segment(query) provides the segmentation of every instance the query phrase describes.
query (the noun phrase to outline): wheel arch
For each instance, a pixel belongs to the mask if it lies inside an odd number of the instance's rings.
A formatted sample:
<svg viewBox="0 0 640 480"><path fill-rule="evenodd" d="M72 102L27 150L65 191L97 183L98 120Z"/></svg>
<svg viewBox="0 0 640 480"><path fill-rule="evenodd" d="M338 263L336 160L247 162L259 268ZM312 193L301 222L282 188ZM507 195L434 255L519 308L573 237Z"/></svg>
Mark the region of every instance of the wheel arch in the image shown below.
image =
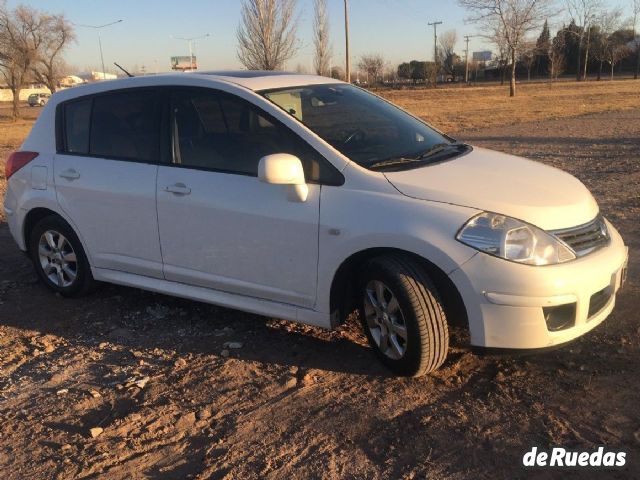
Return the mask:
<svg viewBox="0 0 640 480"><path fill-rule="evenodd" d="M389 247L376 247L359 251L346 258L340 265L334 274L330 289L330 307L332 322L334 327L344 322L349 315L358 307L357 288L358 278L363 267L373 258L393 254L408 257L417 263L423 268L434 283L443 303L443 307L449 324L468 328L469 324L466 306L458 289L454 283L442 269L432 262L413 252L401 249Z"/></svg>
<svg viewBox="0 0 640 480"><path fill-rule="evenodd" d="M56 216L65 222L73 231L77 237L90 264L91 264L90 257L84 241L78 230L68 218L59 212L47 207L41 206L32 208L28 211L22 223L22 235L27 254L29 251L29 241L31 233L36 224L41 220L49 216Z"/></svg>

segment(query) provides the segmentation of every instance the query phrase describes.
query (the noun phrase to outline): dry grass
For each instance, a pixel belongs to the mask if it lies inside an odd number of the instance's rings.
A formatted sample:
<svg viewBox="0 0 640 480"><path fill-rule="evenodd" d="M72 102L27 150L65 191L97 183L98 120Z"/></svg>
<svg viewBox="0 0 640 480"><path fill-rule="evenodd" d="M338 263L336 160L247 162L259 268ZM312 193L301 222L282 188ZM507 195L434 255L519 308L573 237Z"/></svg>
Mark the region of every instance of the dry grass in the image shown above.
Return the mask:
<svg viewBox="0 0 640 480"><path fill-rule="evenodd" d="M539 120L577 116L583 114L617 110L626 110L640 107L640 81L622 80L583 83L571 82L563 82L552 84L519 84L516 98L508 97L508 86L455 87L451 88L408 90L397 90L381 92L384 97L426 120L436 127L446 132L466 131L480 127L495 126Z"/></svg>

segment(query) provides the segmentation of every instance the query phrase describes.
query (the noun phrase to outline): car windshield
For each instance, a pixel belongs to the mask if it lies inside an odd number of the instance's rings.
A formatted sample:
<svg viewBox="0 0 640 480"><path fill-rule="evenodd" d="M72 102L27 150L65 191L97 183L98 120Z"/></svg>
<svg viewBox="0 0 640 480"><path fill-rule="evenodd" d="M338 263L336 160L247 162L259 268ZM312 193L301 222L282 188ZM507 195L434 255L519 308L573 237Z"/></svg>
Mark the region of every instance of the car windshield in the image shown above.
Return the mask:
<svg viewBox="0 0 640 480"><path fill-rule="evenodd" d="M461 154L465 147L431 128L426 124L380 98L352 85L340 84L323 84L300 87L269 90L261 92L264 96L296 118L328 143L350 159L367 168L380 170L413 168L436 160L440 160Z"/></svg>

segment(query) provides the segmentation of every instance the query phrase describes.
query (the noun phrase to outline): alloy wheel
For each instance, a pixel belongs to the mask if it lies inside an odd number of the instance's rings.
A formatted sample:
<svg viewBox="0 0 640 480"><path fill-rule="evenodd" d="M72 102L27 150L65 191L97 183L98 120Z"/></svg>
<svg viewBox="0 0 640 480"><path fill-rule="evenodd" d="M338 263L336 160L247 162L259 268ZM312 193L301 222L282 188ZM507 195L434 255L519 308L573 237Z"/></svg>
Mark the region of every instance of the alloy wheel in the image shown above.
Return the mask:
<svg viewBox="0 0 640 480"><path fill-rule="evenodd" d="M72 285L76 279L78 272L78 266L76 253L68 239L64 235L57 231L53 230L47 230L41 235L38 245L38 256L41 267L46 277L55 285L62 288L68 287Z"/></svg>
<svg viewBox="0 0 640 480"><path fill-rule="evenodd" d="M407 344L407 330L404 318L397 299L391 290L382 282L378 280L370 280L365 288L364 301L364 310L365 320L371 335L377 346L384 355L394 360L400 359L405 355Z"/></svg>

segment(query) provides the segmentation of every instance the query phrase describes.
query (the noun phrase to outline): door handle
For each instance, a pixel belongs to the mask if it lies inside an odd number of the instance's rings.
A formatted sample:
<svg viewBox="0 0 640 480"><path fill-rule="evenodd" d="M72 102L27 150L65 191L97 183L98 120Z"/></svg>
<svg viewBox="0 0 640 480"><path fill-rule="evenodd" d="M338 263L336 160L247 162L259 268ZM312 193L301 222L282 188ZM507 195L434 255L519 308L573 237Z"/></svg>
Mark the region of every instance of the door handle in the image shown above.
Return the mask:
<svg viewBox="0 0 640 480"><path fill-rule="evenodd" d="M176 184L168 186L166 186L164 190L167 192L172 193L176 195L188 195L191 193L191 189L182 183L176 183Z"/></svg>
<svg viewBox="0 0 640 480"><path fill-rule="evenodd" d="M80 178L80 173L76 171L77 170L71 168L59 173L58 177L64 178L68 180L74 180Z"/></svg>

